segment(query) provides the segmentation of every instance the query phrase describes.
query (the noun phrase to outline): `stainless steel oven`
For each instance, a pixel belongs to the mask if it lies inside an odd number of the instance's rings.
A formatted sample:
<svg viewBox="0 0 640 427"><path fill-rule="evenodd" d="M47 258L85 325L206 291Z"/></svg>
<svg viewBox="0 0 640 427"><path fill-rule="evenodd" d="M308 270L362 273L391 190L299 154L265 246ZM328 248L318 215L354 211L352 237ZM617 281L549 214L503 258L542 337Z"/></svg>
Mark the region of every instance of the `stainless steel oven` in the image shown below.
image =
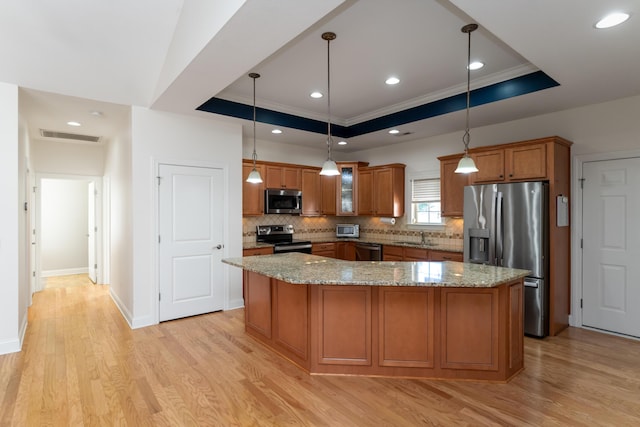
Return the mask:
<svg viewBox="0 0 640 427"><path fill-rule="evenodd" d="M274 254L280 253L297 252L311 254L312 245L310 241L296 240L293 239L294 230L293 225L261 225L256 227L257 242L269 243L274 245Z"/></svg>

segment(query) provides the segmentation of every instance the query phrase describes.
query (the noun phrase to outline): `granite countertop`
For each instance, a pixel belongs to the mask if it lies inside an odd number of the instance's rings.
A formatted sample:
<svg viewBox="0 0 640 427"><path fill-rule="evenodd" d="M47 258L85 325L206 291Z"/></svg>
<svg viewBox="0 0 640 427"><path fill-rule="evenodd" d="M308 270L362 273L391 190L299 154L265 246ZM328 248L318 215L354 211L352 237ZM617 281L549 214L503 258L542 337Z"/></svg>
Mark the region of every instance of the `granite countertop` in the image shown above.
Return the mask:
<svg viewBox="0 0 640 427"><path fill-rule="evenodd" d="M524 270L455 262L349 261L299 253L279 254L222 259L224 263L294 284L337 285L405 286L462 287L487 288L510 282L528 275L530 271Z"/></svg>
<svg viewBox="0 0 640 427"><path fill-rule="evenodd" d="M439 245L429 244L423 244L411 242L393 241L394 242L386 241L381 241L376 239L342 238L321 238L319 239L308 239L313 243L332 243L344 241L371 243L392 246L402 246L442 251L451 252L463 252L460 249L444 247ZM273 247L273 244L258 242L254 242L250 243L244 243L243 249L250 249L266 247Z"/></svg>

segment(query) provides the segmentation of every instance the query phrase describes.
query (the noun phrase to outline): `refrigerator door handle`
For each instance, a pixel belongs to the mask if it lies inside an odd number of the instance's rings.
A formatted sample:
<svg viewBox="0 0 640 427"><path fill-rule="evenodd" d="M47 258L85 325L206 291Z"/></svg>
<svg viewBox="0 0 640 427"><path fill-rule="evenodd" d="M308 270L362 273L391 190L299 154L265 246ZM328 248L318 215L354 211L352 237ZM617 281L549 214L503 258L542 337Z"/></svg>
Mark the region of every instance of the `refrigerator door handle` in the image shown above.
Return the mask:
<svg viewBox="0 0 640 427"><path fill-rule="evenodd" d="M502 192L496 192L496 212L495 216L496 220L495 226L496 238L496 255L495 253L496 259L495 265L499 266L503 266L503 221L502 214L503 196Z"/></svg>

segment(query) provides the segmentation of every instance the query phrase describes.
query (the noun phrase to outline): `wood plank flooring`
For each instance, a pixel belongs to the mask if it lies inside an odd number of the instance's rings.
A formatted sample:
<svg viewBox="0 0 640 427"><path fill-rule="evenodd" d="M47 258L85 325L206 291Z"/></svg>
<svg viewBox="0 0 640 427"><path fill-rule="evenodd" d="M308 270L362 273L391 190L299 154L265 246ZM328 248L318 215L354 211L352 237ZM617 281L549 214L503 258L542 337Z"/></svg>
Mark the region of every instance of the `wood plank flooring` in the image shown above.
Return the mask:
<svg viewBox="0 0 640 427"><path fill-rule="evenodd" d="M279 426L286 425L319 426L510 425L579 425L640 426L640 342L574 328L546 340L525 338L525 370L508 384L323 376L310 376L244 334L243 310L216 313L179 320L131 331L110 299L107 286L85 286L47 289L35 295L22 352L0 356L0 426L114 426Z"/></svg>

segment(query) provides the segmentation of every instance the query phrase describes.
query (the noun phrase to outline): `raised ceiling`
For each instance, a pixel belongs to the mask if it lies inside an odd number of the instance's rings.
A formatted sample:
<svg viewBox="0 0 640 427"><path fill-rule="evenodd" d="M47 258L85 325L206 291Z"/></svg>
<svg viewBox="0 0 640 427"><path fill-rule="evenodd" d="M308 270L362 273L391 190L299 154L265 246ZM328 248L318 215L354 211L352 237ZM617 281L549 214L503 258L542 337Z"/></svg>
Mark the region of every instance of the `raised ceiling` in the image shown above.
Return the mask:
<svg viewBox="0 0 640 427"><path fill-rule="evenodd" d="M257 106L300 121L286 122L281 135L271 135L272 124L258 124L258 138L323 149L323 136L293 123L326 122L326 98L310 99L311 90L326 90L326 43L320 33L333 30L338 37L331 45L333 122L344 129L348 144L335 150L356 151L461 130L465 124L459 101L447 110L433 110L431 116L412 116L407 123L383 120L424 105L432 106L463 93L466 86L466 37L459 29L468 22L477 22L481 28L472 35L472 57L487 64L481 70L472 72L472 88L486 88L498 83L496 93L474 98L471 119L472 128L639 94L640 40L640 6L636 0L605 2L597 0L536 1L468 0L342 0L265 2L260 0L209 2L139 0L135 1L85 2L62 0L49 4L9 0L0 4L0 53L4 59L0 81L16 84L24 89L26 115L34 136L41 127L68 133L67 120L86 121L79 133L101 135L107 142L129 104L243 123L245 137L252 137L251 121L195 110L211 98L250 106L252 100L250 71L263 75L257 82ZM594 30L595 21L614 8L632 13L630 21L610 30ZM507 84L536 76L546 81L505 95L514 86ZM92 110L107 111L99 120L82 119ZM394 74L402 81L396 86L385 86L384 79ZM401 136L388 135L388 127L397 125Z"/></svg>

